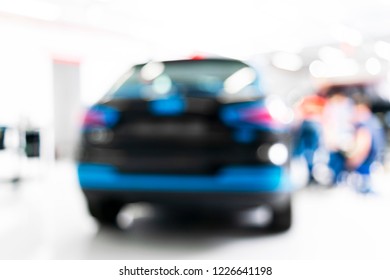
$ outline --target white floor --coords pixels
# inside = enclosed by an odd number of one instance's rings
[[[46,175],[23,182],[17,187],[4,183],[0,183],[0,259],[367,259],[390,258],[390,191],[389,176],[378,177],[381,184],[376,195],[365,196],[357,194],[347,188],[326,189],[313,187],[297,192],[294,199],[294,225],[289,232],[282,234],[272,234],[265,231],[255,234],[236,226],[213,226],[207,223],[194,225],[169,223],[165,224],[152,217],[137,220],[131,230],[121,231],[98,226],[87,212],[84,199],[77,184],[74,166],[69,163],[62,163],[45,170]]]

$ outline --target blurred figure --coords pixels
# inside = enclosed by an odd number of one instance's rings
[[[343,171],[346,171],[346,152],[352,148],[354,132],[354,129],[352,121],[353,109],[353,104],[351,99],[342,88],[334,87],[328,94],[328,100],[324,110],[323,118],[324,142],[327,151],[329,155],[327,166],[330,170],[329,178],[325,178],[324,182],[319,182],[326,184],[336,184],[342,180]]]
[[[347,181],[361,193],[368,193],[372,192],[372,187],[370,178],[373,165],[383,163],[385,146],[385,136],[383,128],[380,122],[375,115],[371,111],[368,99],[362,91],[356,91],[348,94],[340,89],[336,88],[329,95],[329,99],[325,107],[323,116],[324,130],[324,139],[329,155],[327,166],[330,171],[332,180],[328,183],[336,184]]]
[[[386,143],[384,130],[379,120],[371,111],[367,97],[361,92],[357,92],[352,95],[352,100],[354,101],[353,122],[355,130],[353,142],[354,144],[346,155],[346,165],[349,170],[354,172],[357,176],[357,180],[354,184],[358,191],[364,193],[372,192],[372,188],[370,176],[374,164],[383,164]]]
[[[300,124],[297,133],[297,139],[294,152],[294,156],[301,156],[305,159],[310,176],[309,181],[313,180],[312,171],[313,170],[315,154],[323,145],[321,138],[322,138],[322,127],[321,120],[326,99],[320,96],[316,95],[304,97],[298,105],[296,111],[296,115]]]
[[[326,105],[324,109],[323,119],[324,131],[324,139],[326,147],[330,151],[341,151],[348,150],[350,147],[349,146],[353,137],[353,126],[352,122],[353,108],[353,104],[352,99],[341,89],[335,88],[330,91],[328,95],[328,100]]]

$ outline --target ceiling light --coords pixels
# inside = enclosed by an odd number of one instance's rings
[[[376,54],[380,57],[384,59],[390,60],[390,43],[383,41],[379,41],[377,42],[376,42],[374,47]]]
[[[345,58],[345,56],[343,52],[339,49],[333,47],[325,46],[326,47],[321,47],[318,51],[318,55],[320,59],[324,62],[329,63],[337,62],[337,61]]]
[[[292,71],[297,71],[301,69],[303,65],[303,63],[302,58],[298,55],[293,53],[283,52],[279,52],[275,54],[274,54],[272,58],[272,64],[276,67],[283,70]]]
[[[344,77],[356,75],[359,70],[359,64],[355,60],[351,59],[343,59],[336,62],[338,63],[326,63],[320,60],[316,60],[311,63],[309,67],[309,70],[312,76],[318,78]]]
[[[382,66],[379,60],[373,57],[367,60],[365,64],[365,67],[368,73],[372,75],[376,75],[380,73],[382,69]]]
[[[341,42],[343,42],[347,43],[352,46],[358,46],[362,44],[363,40],[361,33],[357,30],[353,28],[346,26],[342,24],[336,24],[331,28],[331,32],[334,37]]]

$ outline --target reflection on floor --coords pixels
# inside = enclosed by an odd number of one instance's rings
[[[273,234],[266,231],[253,231],[228,221],[205,220],[181,221],[150,215],[137,219],[131,229],[123,231],[98,226],[87,212],[84,199],[78,187],[73,164],[67,163],[59,163],[47,172],[48,176],[23,182],[18,186],[1,183],[0,191],[0,259],[337,259],[390,258],[390,193],[386,185],[386,176],[379,178],[382,183],[375,195],[361,196],[347,188],[324,189],[314,186],[297,192],[294,199],[294,225],[289,232],[282,234]]]

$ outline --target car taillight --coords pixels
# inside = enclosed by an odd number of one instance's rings
[[[99,105],[91,108],[87,111],[84,118],[83,125],[84,128],[103,127],[111,127],[115,125],[118,121],[119,119],[119,112],[113,108],[101,105]]]
[[[198,54],[194,54],[196,55],[191,56],[191,60],[204,60],[205,58],[205,56]]]
[[[278,127],[282,125],[279,121],[274,118],[266,107],[261,103],[256,103],[228,105],[222,109],[221,113],[221,117],[224,122],[229,125],[236,126],[249,125],[251,126]]]
[[[241,120],[247,122],[255,124],[267,124],[271,125],[272,124],[276,124],[276,122],[272,117],[268,110],[265,108],[259,108],[253,107],[255,108],[245,108],[238,111]]]

